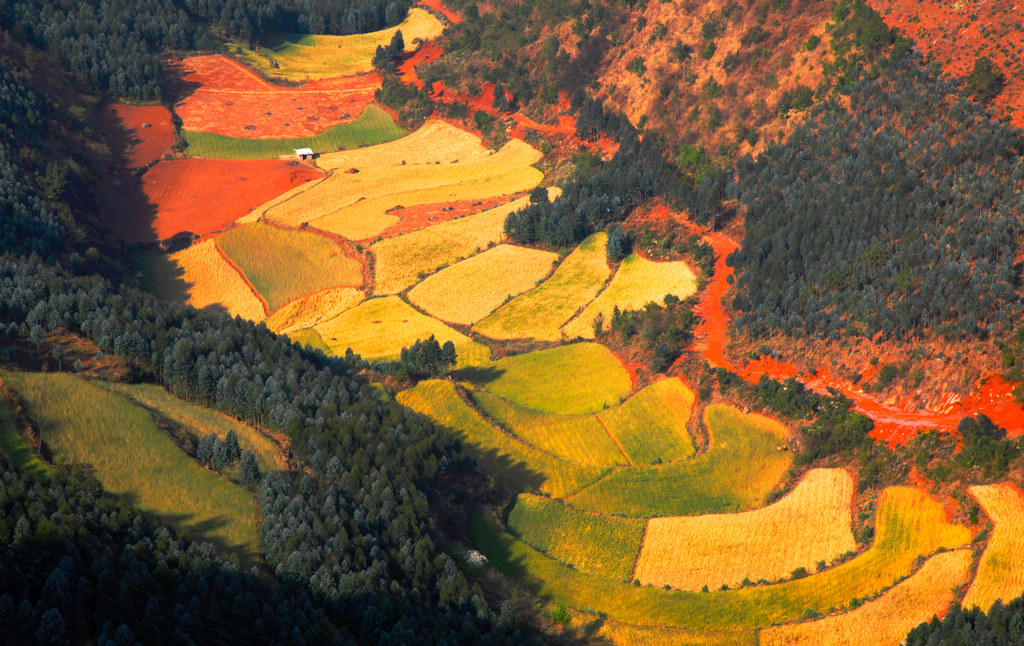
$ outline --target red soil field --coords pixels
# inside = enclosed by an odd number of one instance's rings
[[[460,15],[443,5],[441,0],[420,0],[419,5],[435,11],[446,17],[452,24],[459,24],[462,20]]]
[[[972,72],[976,57],[986,56],[1001,70],[1007,85],[993,103],[998,115],[1010,115],[1013,126],[1024,127],[1024,51],[1024,35],[1019,28],[1022,10],[1010,0],[994,0],[990,2],[919,0],[868,0],[868,4],[881,14],[889,27],[897,27],[913,39],[920,50],[932,60],[937,60],[949,74],[957,78],[963,78]]]
[[[478,199],[419,205],[408,207],[397,207],[388,211],[389,214],[399,217],[402,221],[391,226],[380,235],[381,239],[393,237],[465,216],[485,211],[499,206],[508,202],[512,199],[518,199],[525,196],[527,191],[514,194],[479,200]]]
[[[283,87],[266,81],[244,65],[220,54],[164,61],[167,76],[179,99],[174,108],[183,121],[184,129],[245,138],[292,138],[312,136],[337,125],[354,120],[372,100],[382,81],[376,73],[310,82],[298,87]]]
[[[322,177],[322,173],[308,166],[287,161],[271,160],[242,161],[192,158],[188,159],[160,162],[142,176],[139,197],[125,199],[114,205],[118,220],[114,224],[114,231],[130,242],[165,240],[185,230],[201,236],[224,229],[254,208],[302,183]]]
[[[878,394],[865,392],[862,388],[819,368],[810,375],[790,363],[766,357],[740,364],[730,360],[726,355],[729,318],[722,301],[730,286],[727,278],[735,273],[724,259],[740,246],[724,234],[703,229],[660,206],[650,215],[677,219],[711,245],[716,253],[715,272],[695,309],[701,320],[695,328],[693,350],[702,355],[712,367],[725,367],[750,383],[756,383],[763,373],[781,381],[794,376],[811,390],[825,395],[831,387],[853,401],[855,409],[871,418],[875,425],[871,435],[879,442],[902,444],[913,438],[919,430],[934,428],[954,432],[958,422],[965,417],[983,413],[998,425],[1006,429],[1011,437],[1024,436],[1024,408],[1011,396],[1012,385],[998,376],[992,376],[980,381],[974,394],[963,398],[948,396],[942,406],[934,410],[920,409],[907,402],[890,399],[881,401]]]
[[[103,134],[115,155],[119,155],[125,168],[140,168],[160,159],[161,155],[174,143],[174,131],[170,112],[162,106],[133,106],[121,104],[111,104],[100,109],[99,120]]]

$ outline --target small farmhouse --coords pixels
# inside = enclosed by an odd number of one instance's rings
[[[311,148],[294,149],[296,160],[304,160],[313,159],[314,154]]]

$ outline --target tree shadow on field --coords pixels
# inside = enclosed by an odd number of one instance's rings
[[[494,382],[504,374],[505,370],[500,368],[484,366],[469,366],[450,372],[452,378],[458,381],[465,381],[475,385],[482,386]]]

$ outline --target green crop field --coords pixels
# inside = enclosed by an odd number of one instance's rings
[[[272,440],[255,429],[216,411],[193,404],[178,398],[162,387],[151,384],[128,384],[97,382],[96,385],[130,398],[133,402],[185,427],[197,438],[212,432],[222,439],[233,429],[239,440],[240,448],[252,451],[262,472],[286,470],[287,464],[284,456]]]
[[[644,537],[645,521],[640,519],[629,519],[580,511],[544,497],[521,493],[508,519],[509,530],[527,544],[549,556],[580,571],[618,581],[626,581],[632,578],[633,569]]]
[[[731,406],[716,404],[706,407],[704,417],[711,439],[711,449],[693,459],[665,465],[625,467],[613,470],[607,477],[571,497],[570,502],[581,509],[637,517],[667,516],[739,511],[759,506],[767,494],[782,480],[793,461],[789,452],[779,451],[776,447],[788,436],[788,430],[777,422],[755,414],[745,415]]]
[[[705,592],[689,592],[634,586],[578,571],[542,554],[501,529],[486,515],[478,513],[471,523],[471,539],[497,569],[519,581],[542,597],[562,600],[578,609],[591,609],[613,619],[637,624],[674,626],[699,630],[722,630],[757,627],[800,619],[808,610],[821,613],[882,592],[913,572],[920,556],[928,556],[941,549],[952,549],[968,543],[972,538],[969,529],[947,522],[942,505],[918,489],[896,487],[885,490],[878,504],[875,543],[865,552],[845,563],[807,577],[773,585]]]
[[[600,478],[608,469],[572,463],[542,451],[514,438],[491,425],[475,410],[462,399],[453,383],[441,380],[428,380],[396,396],[399,403],[428,416],[438,423],[460,434],[464,442],[464,451],[476,460],[483,472],[491,474],[511,487],[521,491],[539,491],[555,497],[563,497]]]
[[[589,237],[561,263],[552,276],[536,288],[511,300],[475,326],[474,330],[485,336],[497,339],[529,338],[554,341],[561,337],[561,326],[598,295],[611,274],[606,258],[607,234],[598,233]]]
[[[519,406],[485,391],[471,392],[472,403],[495,424],[543,450],[570,461],[601,466],[623,465],[628,461],[593,414],[581,415],[561,415],[539,412]]]
[[[283,155],[293,156],[295,149],[308,147],[317,153],[325,153],[379,144],[395,140],[405,135],[406,131],[396,124],[388,112],[375,105],[371,104],[353,121],[332,127],[315,136],[287,139],[267,139],[234,137],[205,132],[182,131],[187,144],[186,153],[194,157],[247,160],[252,159],[275,159]]]
[[[686,428],[695,398],[694,393],[679,380],[666,378],[642,389],[620,406],[602,412],[597,415],[612,436],[616,438],[634,464],[666,463],[692,457],[695,451],[692,438]]]
[[[13,414],[5,400],[0,395],[0,449],[9,459],[14,467],[21,471],[31,471],[44,478],[49,474],[49,466],[37,456],[26,438],[21,435],[17,428]]]
[[[456,372],[455,377],[521,405],[538,411],[572,415],[596,412],[619,403],[628,395],[632,387],[631,378],[619,360],[605,347],[594,343],[579,343],[515,356]]]
[[[359,261],[346,255],[337,243],[324,236],[301,230],[287,230],[257,222],[228,231],[217,239],[218,246],[240,269],[273,311],[300,297],[327,287],[344,286],[359,286],[363,279],[363,268]]]
[[[126,398],[66,373],[41,374],[37,373],[1,372],[0,378],[21,397],[29,416],[38,426],[42,438],[55,456],[65,455],[70,460],[90,465],[105,489],[130,501],[139,508],[166,520],[200,540],[206,540],[251,559],[258,553],[257,527],[258,509],[253,495],[245,489],[202,467],[186,455],[167,434],[159,430],[149,413]]]
[[[425,340],[432,335],[442,344],[450,340],[455,345],[460,366],[485,362],[490,358],[490,350],[442,322],[421,313],[396,296],[390,296],[368,300],[315,327],[317,333],[334,354],[344,355],[348,347],[365,359],[393,359],[399,356],[402,348],[413,345],[417,340]]]

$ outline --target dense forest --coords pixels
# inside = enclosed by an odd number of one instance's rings
[[[909,55],[846,88],[849,109],[832,99],[817,106],[784,144],[770,147],[754,161],[746,158],[737,165],[737,181],[727,189],[746,208],[744,244],[729,260],[737,268],[736,325],[758,336],[775,330],[833,338],[848,334],[902,337],[934,331],[948,338],[983,338],[1008,331],[1024,312],[1018,294],[1020,271],[1016,256],[1022,234],[1024,166],[1019,157],[1024,148],[1020,133],[992,120],[984,108],[965,99],[954,99],[956,88],[931,76]]]
[[[139,100],[163,99],[160,56],[168,50],[217,49],[220,41],[212,24],[230,36],[254,43],[275,33],[308,33],[351,34],[374,30],[399,23],[407,13],[412,0],[362,0],[340,3],[323,0],[172,0],[117,0],[98,3],[85,0],[12,0],[0,4],[0,28],[8,30],[18,39],[55,53],[83,87],[93,91]]]
[[[957,607],[950,611],[943,620],[934,619],[930,622],[922,625],[910,632],[904,643],[908,646],[954,646],[1015,645],[1024,644],[1024,596],[1007,604],[997,601],[987,615],[976,608],[965,610]]]

